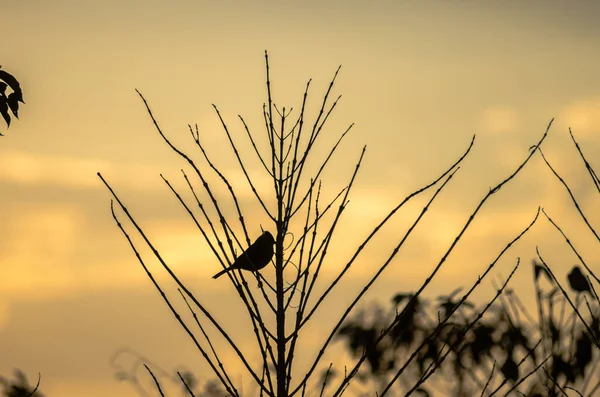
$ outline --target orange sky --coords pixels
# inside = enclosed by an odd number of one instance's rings
[[[252,208],[258,208],[232,156],[211,104],[216,104],[236,135],[244,139],[236,115],[242,114],[256,134],[263,134],[261,106],[265,98],[264,49],[270,53],[273,87],[277,103],[299,109],[305,82],[313,77],[311,116],[339,63],[343,65],[334,93],[343,95],[323,142],[331,142],[350,122],[356,124],[323,182],[329,197],[346,183],[364,143],[369,147],[324,277],[332,277],[351,253],[346,246],[359,244],[378,221],[410,192],[432,180],[461,154],[476,133],[476,146],[449,187],[368,298],[387,302],[394,292],[416,289],[440,258],[486,191],[511,173],[541,136],[552,116],[556,118],[544,151],[568,182],[596,225],[600,216],[592,211],[592,185],[569,139],[567,127],[571,126],[589,160],[600,156],[600,4],[593,1],[335,1],[276,2],[134,1],[35,1],[2,3],[0,65],[20,80],[25,98],[19,117],[0,141],[0,222],[3,237],[0,241],[0,374],[9,375],[16,366],[33,377],[42,372],[42,391],[48,396],[136,396],[130,388],[113,380],[108,358],[120,347],[133,348],[169,370],[182,364],[209,378],[202,360],[154,290],[110,216],[109,195],[94,173],[100,171],[109,180],[174,268],[226,326],[235,327],[237,313],[244,314],[227,279],[210,278],[219,268],[194,226],[158,177],[162,173],[183,189],[178,170],[186,165],[159,139],[134,88],[142,91],[169,138],[197,157],[186,124],[198,122],[204,142],[234,182],[252,220]],[[487,204],[428,291],[428,295],[442,294],[472,283],[505,244],[532,220],[540,204],[575,238],[592,266],[594,242],[571,206],[567,194],[536,156],[525,171]],[[308,331],[302,366],[314,358],[317,337],[338,319],[345,305],[389,253],[426,199],[425,195],[404,210],[357,263]],[[543,220],[509,253],[492,274],[506,276],[519,255],[524,265],[511,285],[531,300],[529,263],[537,243],[561,277],[576,260],[548,222]],[[245,347],[247,330],[237,326],[231,335]],[[480,288],[479,299],[491,296],[490,279]],[[267,220],[254,217],[253,233],[257,234]]]

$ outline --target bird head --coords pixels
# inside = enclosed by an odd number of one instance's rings
[[[268,239],[271,244],[275,244],[275,240],[271,233],[268,231],[264,231],[263,236],[267,239]]]

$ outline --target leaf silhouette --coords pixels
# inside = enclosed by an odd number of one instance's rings
[[[119,370],[114,373],[114,376],[117,381],[126,381],[129,379],[129,375],[125,371]]]
[[[549,323],[549,329],[552,343],[555,344],[559,343],[560,339],[561,333],[560,329],[556,326],[554,321],[550,320]]]
[[[10,380],[0,376],[0,386],[2,386],[2,391],[4,396],[9,397],[43,397],[43,395],[38,389],[40,383],[41,375],[38,375],[38,381],[36,386],[30,386],[27,377],[23,371],[17,369],[14,373],[15,373],[15,380]]]
[[[513,383],[517,381],[519,377],[519,369],[517,364],[510,354],[501,368],[501,371],[505,378]]]
[[[392,299],[393,302],[396,306],[406,299],[408,299],[412,298],[413,294],[407,293],[399,293],[395,295],[394,295]]]
[[[426,344],[425,348],[420,353],[420,358],[417,362],[421,374],[425,373],[426,367],[426,360],[430,360],[436,363],[439,363],[440,355],[440,347],[438,341],[434,339],[430,339]]]
[[[540,274],[544,274],[547,279],[552,282],[553,282],[553,280],[548,271],[543,265],[534,260],[532,262],[534,270],[534,282],[537,282],[539,278]]]
[[[0,69],[0,113],[7,125],[7,128],[10,127],[11,119],[9,111],[13,114],[15,118],[18,118],[18,106],[19,102],[24,103],[22,91],[19,82],[12,75],[5,71]],[[6,93],[8,87],[13,91],[8,94],[8,97]]]
[[[578,293],[585,292],[591,292],[591,288],[589,282],[581,270],[579,266],[575,265],[567,276],[569,284],[572,289]]]
[[[8,106],[6,97],[2,96],[0,96],[0,113],[4,119],[7,124],[7,127],[11,126],[10,125],[11,119],[8,110]]]
[[[12,92],[14,93],[9,94],[6,101],[9,107],[15,117],[18,118],[18,110],[19,96],[15,93],[17,92]]]
[[[559,375],[564,375],[568,382],[575,382],[575,375],[573,367],[569,362],[564,360],[561,355],[553,355],[553,365],[551,373],[553,378],[557,379]]]
[[[496,344],[493,337],[494,327],[487,325],[480,325],[475,328],[473,332],[474,336],[474,340],[469,344],[468,348],[474,362],[480,365],[485,355],[490,355],[491,350]]]
[[[19,83],[14,76],[5,71],[0,69],[0,80],[4,81],[13,91],[15,93],[16,99],[19,102],[25,103],[23,99],[23,96],[21,88]]]
[[[416,316],[419,306],[416,304],[412,304],[404,309],[404,313],[400,317],[390,332],[390,336],[396,346],[404,345],[409,346],[414,341],[417,329],[416,322]]]
[[[198,381],[192,372],[188,371],[184,371],[180,373],[181,377],[183,380],[184,384],[181,385],[182,389],[184,393],[186,392],[187,388],[191,389],[195,389],[197,386],[199,382]]]
[[[420,387],[416,389],[415,392],[420,394],[424,396],[425,397],[430,397],[430,393],[424,388],[422,387]]]
[[[592,359],[592,341],[590,337],[586,332],[582,332],[579,337],[576,341],[576,347],[575,356],[576,368],[579,374],[583,378],[586,367],[591,363]]]
[[[595,315],[592,315],[592,320],[590,326],[590,328],[592,332],[593,337],[596,339],[600,339],[600,318],[597,314],[593,314]]]

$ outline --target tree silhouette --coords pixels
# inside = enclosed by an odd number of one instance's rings
[[[0,69],[0,114],[9,128],[11,123],[11,118],[10,111],[15,118],[18,118],[18,114],[19,102],[24,103],[22,90],[19,83],[15,77],[4,70]],[[0,136],[4,135],[0,131]]]
[[[531,152],[513,172],[487,192],[468,218],[450,246],[418,290],[402,299],[403,307],[387,322],[382,322],[379,332],[361,335],[363,346],[356,354],[356,362],[340,376],[334,376],[337,370],[333,362],[327,368],[322,360],[346,320],[405,245],[407,239],[448,184],[457,173],[460,165],[473,147],[475,136],[464,152],[433,181],[406,196],[367,235],[363,242],[355,248],[348,247],[336,237],[366,151],[363,147],[344,187],[328,194],[320,178],[352,126],[341,132],[319,163],[312,163],[326,123],[341,97],[330,102],[330,95],[340,69],[338,68],[323,97],[313,123],[307,120],[309,81],[306,85],[298,116],[291,118],[292,109],[280,108],[273,100],[268,56],[265,51],[267,102],[262,105],[265,133],[262,137],[252,133],[243,116],[238,116],[248,149],[253,152],[258,169],[251,169],[240,153],[241,145],[216,106],[213,107],[236,159],[255,200],[252,209],[243,206],[236,193],[240,188],[211,159],[210,152],[201,141],[197,125],[188,127],[203,164],[173,144],[161,128],[145,97],[138,91],[153,124],[161,139],[190,166],[192,177],[182,169],[182,179],[194,200],[190,204],[166,176],[160,176],[196,227],[223,270],[228,268],[262,232],[257,223],[263,220],[265,227],[275,238],[274,264],[256,272],[235,270],[226,273],[233,289],[243,303],[261,358],[260,363],[250,363],[242,350],[201,301],[186,286],[103,175],[97,174],[110,192],[112,216],[144,270],[178,322],[188,335],[224,389],[232,396],[240,396],[239,386],[232,381],[228,363],[221,361],[223,346],[216,344],[214,335],[205,329],[209,326],[226,342],[260,391],[260,395],[283,397],[320,394],[339,396],[346,391],[365,363],[377,372],[387,372],[394,362],[380,362],[387,353],[386,341],[399,339],[407,342],[419,340],[413,333],[406,331],[406,322],[419,324],[416,315],[422,302],[421,294],[434,278],[486,202],[523,169],[535,152]],[[396,246],[348,306],[340,309],[340,315],[335,325],[323,334],[321,347],[311,360],[307,370],[300,373],[294,366],[297,356],[308,354],[299,348],[307,325],[344,278],[365,248],[405,204],[421,194],[429,194],[429,198],[412,225],[399,236]],[[439,321],[433,333],[421,338],[424,343],[435,343],[440,333],[455,339],[472,326],[451,323],[456,311],[467,306],[466,301],[508,249],[528,231],[538,218],[539,210],[532,219],[499,254],[471,288],[446,306],[447,316]],[[173,297],[169,297],[149,269],[140,248],[121,221],[122,213],[178,287],[180,303],[188,316],[184,318]],[[322,280],[322,269],[334,262],[344,264],[331,282]],[[349,259],[331,258],[328,254],[336,241],[350,254]],[[400,376],[402,370],[379,384],[379,395],[385,395]],[[266,175],[272,183],[272,191],[258,190],[256,178]],[[534,147],[539,148],[549,132],[552,121]],[[204,203],[194,184],[199,184],[209,201]],[[246,276],[255,279],[257,288],[251,288]],[[252,213],[253,226],[247,223],[248,211]],[[418,357],[415,352],[408,358],[410,363]]]

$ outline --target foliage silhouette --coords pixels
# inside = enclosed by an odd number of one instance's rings
[[[528,311],[513,290],[501,288],[500,303],[474,310],[474,306],[465,300],[458,302],[454,299],[455,291],[448,296],[438,298],[438,304],[434,306],[422,299],[416,300],[411,308],[405,307],[401,330],[385,335],[383,344],[377,345],[375,341],[385,328],[383,324],[398,316],[398,306],[413,297],[415,293],[398,293],[392,299],[393,308],[387,312],[377,305],[372,305],[359,312],[345,323],[336,336],[353,355],[366,355],[369,365],[358,379],[372,388],[386,383],[402,362],[412,352],[417,353],[417,361],[407,361],[402,368],[408,371],[398,388],[404,387],[407,396],[414,391],[420,390],[428,394],[437,388],[443,387],[442,395],[459,396],[509,394],[513,392],[526,396],[563,396],[569,389],[580,395],[593,395],[600,390],[597,368],[600,361],[600,301],[593,285],[600,285],[598,278],[575,247],[572,241],[546,212],[542,210],[544,216],[564,238],[566,243],[580,261],[583,268],[575,264],[565,278],[575,296],[573,300],[536,247],[537,258],[532,261],[537,311],[537,320]],[[538,146],[539,153],[549,169],[563,185],[589,230],[600,244],[600,238],[588,220],[568,185],[552,166]],[[600,184],[594,169],[585,157],[573,135],[569,130],[573,142],[598,193],[600,193]],[[440,327],[440,318],[449,318],[445,326]]]
[[[4,397],[45,397],[38,389],[41,379],[41,375],[38,374],[38,380],[36,386],[30,386],[26,376],[23,371],[15,368],[15,379],[11,380],[0,376],[0,384],[3,388],[2,392]]]
[[[580,293],[581,292],[587,292],[591,294],[591,287],[589,282],[581,270],[579,266],[575,265],[571,271],[568,275],[568,281],[569,285],[573,291]]]
[[[4,70],[0,69],[0,114],[9,128],[11,123],[11,116],[9,112],[10,111],[14,117],[18,119],[19,102],[24,103],[22,90],[19,83],[15,77]],[[7,88],[11,90],[7,93]],[[4,135],[0,131],[0,136]]]
[[[142,376],[149,375],[154,379],[164,379],[180,386],[184,395],[199,397],[223,397],[228,395],[216,379],[210,379],[203,382],[190,371],[184,368],[178,368],[172,373],[166,370],[143,355],[136,351],[130,348],[123,348],[116,351],[112,356],[109,362],[114,371],[114,375],[117,380],[121,382],[127,382],[134,390],[139,395],[143,397],[154,395],[144,383],[141,379]],[[138,372],[144,367],[143,374]]]
[[[600,359],[600,350],[594,346],[593,339],[583,326],[575,324],[573,315],[569,321],[555,319],[555,312],[548,309],[557,303],[558,296],[555,291],[545,292],[539,290],[538,308],[543,314],[541,321],[521,322],[521,318],[532,318],[513,291],[508,290],[503,293],[501,303],[490,307],[490,313],[477,321],[473,321],[484,309],[465,304],[453,314],[447,326],[437,332],[438,318],[444,318],[448,304],[448,297],[439,297],[436,305],[421,299],[403,320],[400,332],[389,333],[382,344],[376,346],[374,342],[386,322],[395,315],[401,302],[412,294],[400,293],[392,298],[393,308],[387,312],[377,305],[372,305],[359,312],[344,325],[337,336],[352,354],[359,354],[365,349],[369,364],[368,370],[360,379],[365,383],[381,383],[397,369],[398,364],[429,335],[436,334],[435,338],[428,341],[419,352],[418,359],[410,365],[410,382],[414,383],[426,377],[433,367],[439,366],[441,370],[436,373],[440,379],[432,379],[432,383],[419,387],[430,393],[439,388],[453,388],[453,396],[467,396],[481,393],[482,379],[489,375],[488,386],[511,388],[519,382],[528,390],[520,390],[525,395],[535,395],[535,390],[545,390],[548,395],[559,395],[552,385],[556,380],[560,388],[581,388],[590,372]],[[590,303],[590,320],[597,325],[600,311],[597,300]],[[548,373],[527,382],[525,378],[535,368]],[[540,368],[545,352],[552,352],[552,357]],[[442,363],[442,350],[448,349],[449,357]],[[498,377],[492,369],[495,365],[499,370]]]

